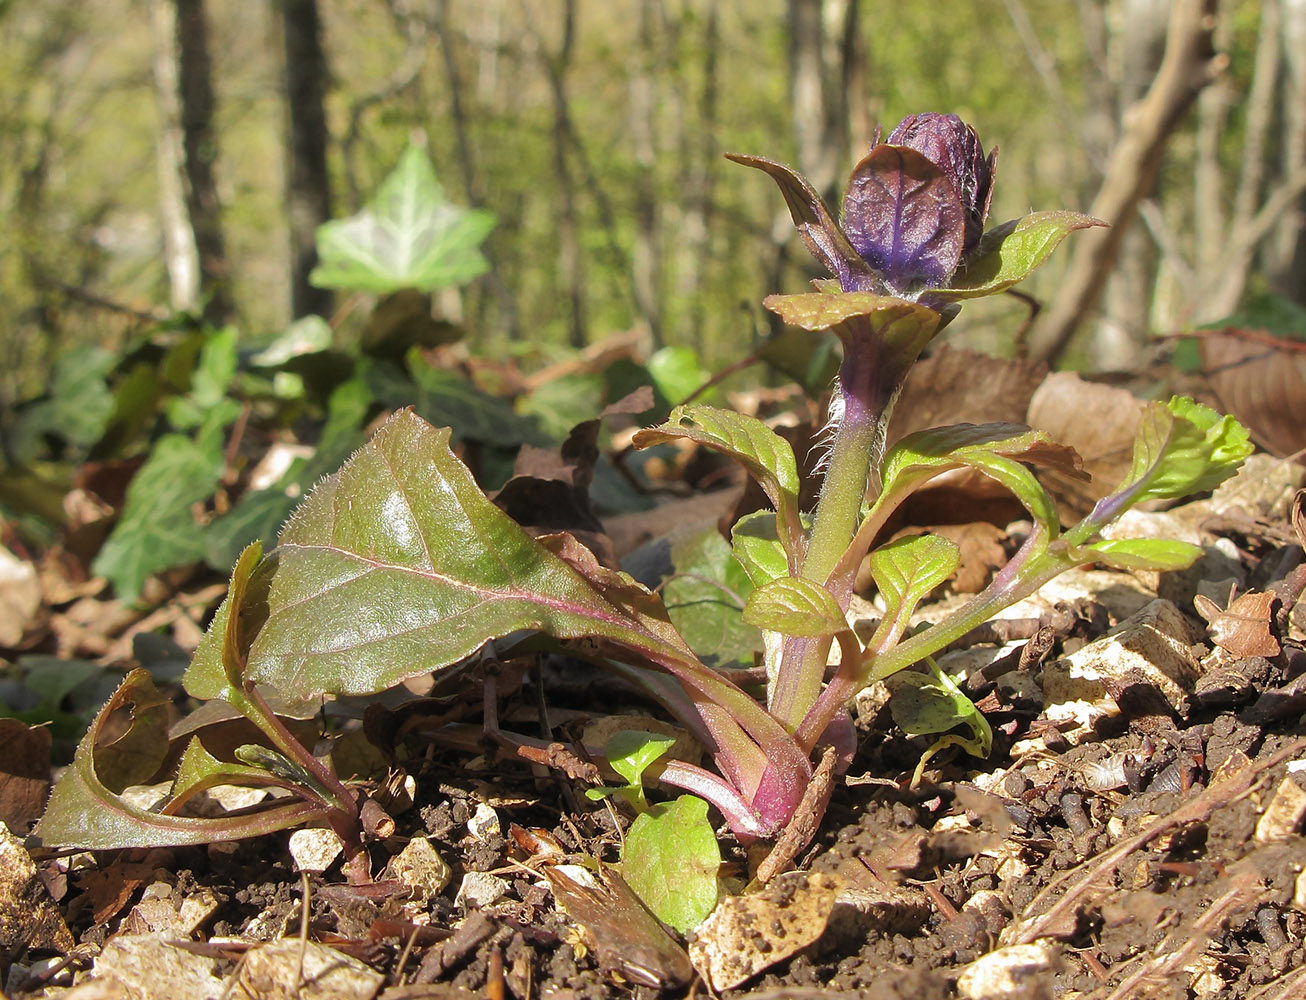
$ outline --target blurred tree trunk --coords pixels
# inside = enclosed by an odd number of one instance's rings
[[[565,0],[561,29],[563,34],[557,51],[553,56],[546,56],[554,102],[555,127],[553,152],[555,174],[559,188],[559,215],[558,219],[560,264],[570,306],[569,343],[576,348],[584,347],[588,341],[585,302],[584,264],[579,244],[575,185],[568,156],[568,149],[571,127],[566,86],[566,78],[574,48],[576,13],[575,0]]]
[[[294,319],[310,314],[331,315],[334,298],[330,290],[314,288],[307,279],[317,261],[315,241],[317,227],[331,218],[331,200],[327,162],[328,132],[324,106],[327,72],[317,0],[280,0],[284,41],[287,126],[287,194],[291,263],[291,306]]]
[[[859,41],[859,0],[788,0],[790,109],[799,170],[838,215],[838,196],[844,173],[851,167],[851,135],[854,130],[865,133],[868,107],[863,94],[851,99],[847,89],[854,84],[865,89],[865,48]],[[777,214],[772,231],[778,249],[771,276],[771,287],[778,287],[793,229],[787,213]],[[850,106],[862,120],[854,126]]]
[[[1286,180],[1301,175],[1306,168],[1306,0],[1281,0],[1281,33],[1284,75],[1280,103],[1282,117],[1281,173]],[[1268,271],[1271,284],[1276,291],[1306,306],[1306,194],[1299,193],[1289,208],[1279,218],[1269,249]]]
[[[678,256],[675,286],[689,306],[688,324],[698,335],[701,349],[707,350],[714,346],[703,342],[707,316],[702,289],[710,265],[713,231],[713,185],[716,174],[717,137],[719,109],[718,50],[720,46],[720,17],[718,0],[708,0],[703,23],[701,76],[702,80],[692,127],[688,112],[681,115],[681,182],[680,229],[675,251]]]
[[[182,123],[181,66],[178,8],[171,0],[151,0],[150,11],[154,45],[154,81],[159,120],[157,139],[157,163],[165,261],[169,282],[171,307],[177,312],[198,313],[200,304],[200,265],[198,248],[186,194],[186,153]]]
[[[629,94],[630,98],[629,116],[634,157],[637,171],[635,185],[635,227],[632,263],[634,288],[654,345],[660,347],[664,341],[662,326],[662,288],[661,221],[656,193],[656,167],[658,155],[657,117],[659,106],[657,81],[661,62],[659,51],[660,21],[659,0],[639,0],[639,47],[630,62]]]
[[[1144,228],[1131,227],[1121,240],[1118,260],[1104,290],[1101,310],[1090,349],[1091,366],[1099,370],[1133,370],[1148,338],[1158,258],[1157,246]],[[1107,57],[1115,78],[1111,83],[1115,122],[1123,122],[1125,113],[1145,95],[1163,57],[1170,0],[1124,0],[1120,21],[1121,29],[1108,35]],[[1144,198],[1152,197],[1154,185],[1141,193]]]
[[[1089,213],[1110,224],[1110,228],[1090,230],[1076,235],[1070,267],[1054,299],[1038,318],[1029,340],[1029,356],[1034,360],[1053,361],[1059,358],[1078,328],[1096,306],[1118,258],[1123,239],[1154,182],[1171,135],[1201,91],[1219,73],[1227,60],[1216,57],[1212,37],[1216,19],[1216,0],[1175,0],[1171,8],[1165,52],[1160,68],[1146,94],[1122,115],[1122,131],[1107,160],[1103,181]]]

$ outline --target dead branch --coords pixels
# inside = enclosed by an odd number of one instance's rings
[[[1217,0],[1179,0],[1172,9],[1165,53],[1154,82],[1145,96],[1125,113],[1123,130],[1109,158],[1104,179],[1090,212],[1112,226],[1083,233],[1076,245],[1076,253],[1056,299],[1041,317],[1030,340],[1030,358],[1048,362],[1059,356],[1078,327],[1098,301],[1118,255],[1123,237],[1138,210],[1139,202],[1152,188],[1168,139],[1202,89],[1220,74],[1228,58],[1215,52],[1212,35],[1216,21]]]

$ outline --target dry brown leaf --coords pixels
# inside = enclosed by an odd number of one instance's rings
[[[1055,441],[1073,448],[1082,457],[1084,470],[1091,476],[1091,483],[1050,471],[1039,476],[1065,515],[1076,517],[1088,511],[1098,498],[1120,482],[1129,469],[1142,403],[1125,389],[1086,381],[1072,372],[1057,372],[1048,376],[1032,396],[1027,415],[1029,426],[1048,432]]]
[[[50,785],[50,756],[52,737],[47,727],[31,727],[17,719],[0,717],[0,820],[12,830],[23,834],[41,814]]]
[[[959,423],[1023,423],[1032,397],[1047,373],[1047,365],[1040,363],[1007,360],[944,345],[912,367],[895,407],[887,436],[891,443],[916,430]]]
[[[774,879],[758,892],[726,897],[693,933],[688,945],[691,961],[714,991],[732,989],[769,967],[793,955],[818,939],[824,931],[842,887],[842,881],[830,873],[790,872]]]
[[[1194,608],[1208,623],[1208,635],[1214,643],[1240,659],[1251,656],[1273,657],[1279,654],[1281,648],[1270,627],[1273,603],[1277,595],[1271,592],[1248,592],[1233,598],[1226,609],[1221,609],[1213,599],[1199,593],[1194,599]]]
[[[39,877],[34,863],[20,840],[0,823],[0,966],[27,950],[44,950],[66,953],[74,947],[74,940],[62,916]]]
[[[1231,414],[1247,427],[1258,444],[1280,457],[1296,454],[1306,447],[1306,343],[1281,339],[1259,330],[1232,328],[1201,337],[1199,342],[1205,374],[1224,411]]]
[[[0,647],[15,647],[20,644],[26,631],[34,624],[41,605],[41,588],[36,569],[32,563],[18,558],[6,548],[0,545]]]

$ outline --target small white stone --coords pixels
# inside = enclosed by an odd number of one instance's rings
[[[1254,838],[1262,843],[1289,839],[1299,831],[1306,816],[1306,790],[1291,776],[1287,776],[1279,784],[1257,824]]]
[[[333,831],[323,828],[308,828],[295,831],[290,837],[289,848],[297,871],[319,874],[326,871],[342,853],[343,845],[339,838]]]
[[[1046,995],[1046,983],[1040,981],[1053,967],[1054,953],[1049,945],[1039,942],[1000,948],[981,957],[968,965],[959,977],[956,984],[957,994],[965,1000],[1032,1000]]]
[[[1048,720],[1073,720],[1079,728],[1065,734],[1069,740],[1082,739],[1099,719],[1119,714],[1119,708],[1103,683],[1105,679],[1141,676],[1156,687],[1175,708],[1179,706],[1198,678],[1200,667],[1190,648],[1196,637],[1193,627],[1171,601],[1157,599],[1099,639],[1044,667],[1040,678]]]
[[[495,837],[501,836],[501,826],[499,818],[495,810],[487,804],[482,802],[477,804],[467,823],[468,833],[476,841],[483,842]]]
[[[508,889],[508,883],[500,877],[484,872],[468,872],[464,877],[455,898],[455,904],[467,910],[483,909],[493,904],[505,895]]]
[[[418,897],[423,900],[436,896],[448,885],[451,878],[451,868],[424,836],[414,836],[401,852],[390,860],[386,869],[386,877],[396,879],[413,889]]]

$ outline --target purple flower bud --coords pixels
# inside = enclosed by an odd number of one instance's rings
[[[953,114],[923,113],[904,118],[887,138],[889,144],[909,147],[919,152],[941,169],[955,188],[965,212],[965,232],[963,253],[971,251],[980,240],[988,213],[997,153],[996,147],[985,157],[979,138],[974,129]]]

